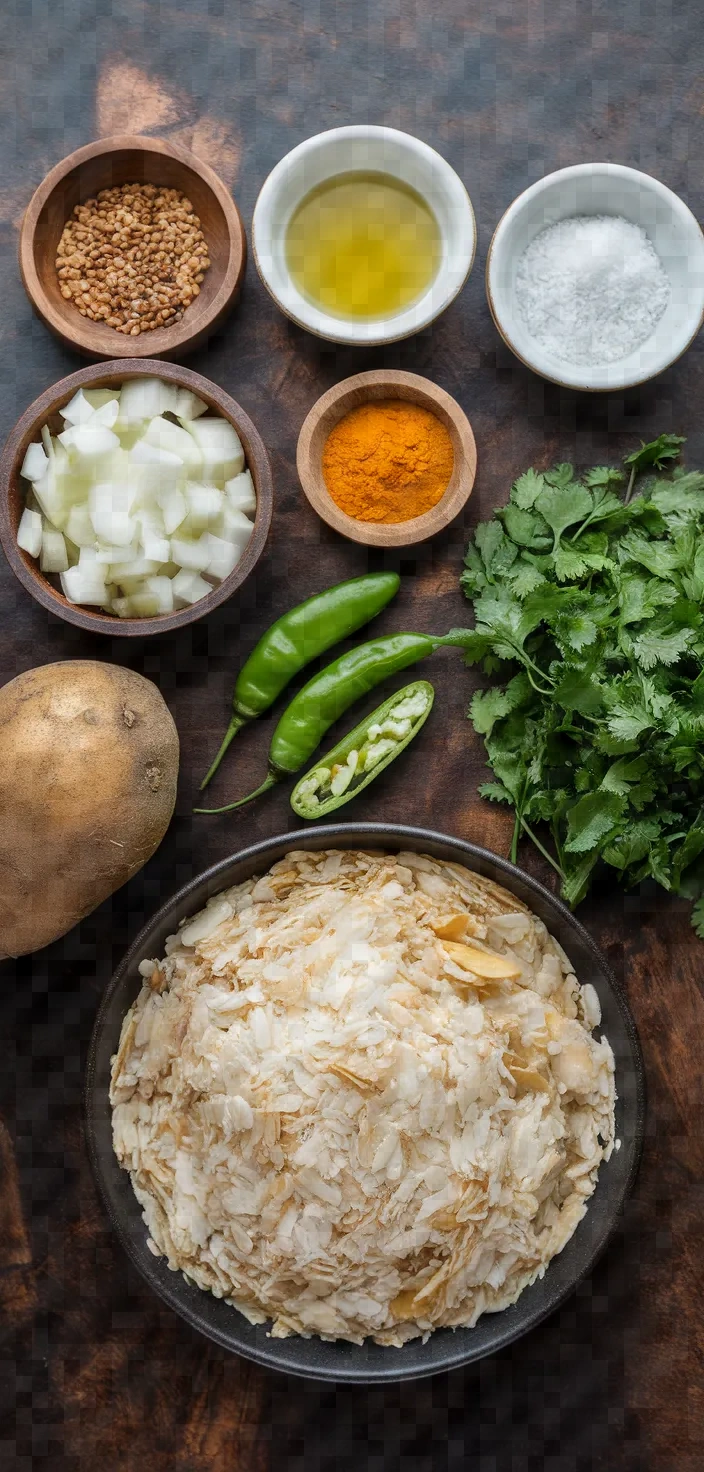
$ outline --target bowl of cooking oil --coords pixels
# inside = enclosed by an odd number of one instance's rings
[[[466,187],[446,160],[419,138],[383,126],[357,125],[331,130],[304,141],[283,158],[266,179],[256,203],[252,229],[253,254],[262,282],[283,312],[298,325],[327,340],[349,344],[378,345],[402,339],[431,324],[461,291],[472,267],[476,245],[476,222]]]

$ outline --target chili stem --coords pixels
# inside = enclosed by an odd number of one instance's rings
[[[245,719],[235,714],[231,720],[222,743],[214,760],[200,786],[199,790],[204,790],[216,772],[235,735],[247,723]]]
[[[220,814],[228,812],[240,807],[248,803],[260,795],[269,790],[276,785],[278,778],[271,773],[266,779],[258,788],[248,795],[227,805],[213,809],[194,808],[193,811],[200,814]]]

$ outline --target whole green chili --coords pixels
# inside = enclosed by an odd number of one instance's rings
[[[282,715],[272,737],[269,754],[269,773],[264,782],[244,798],[215,809],[194,809],[199,813],[223,813],[243,805],[270,789],[279,781],[295,774],[309,760],[331,725],[354,703],[387,677],[424,658],[445,645],[462,646],[474,637],[473,631],[456,628],[443,637],[405,632],[370,641],[344,654],[314,676],[297,694]]]
[[[354,633],[382,611],[398,590],[401,580],[396,572],[370,573],[344,582],[313,596],[278,619],[260,639],[238,675],[233,696],[233,715],[220,748],[201,785],[201,791],[208,785],[234,737],[243,726],[266,711],[293,677],[306,665],[336,643]]]
[[[422,728],[433,706],[435,690],[429,682],[421,680],[412,683],[398,691],[359,724],[298,781],[290,797],[290,806],[299,816],[310,820],[328,815],[349,801],[378,776],[409,744]],[[345,784],[339,792],[331,791],[331,784],[341,779]],[[411,712],[404,719],[404,705]],[[398,734],[407,726],[406,734]]]

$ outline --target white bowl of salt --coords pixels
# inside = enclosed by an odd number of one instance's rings
[[[539,180],[516,199],[499,222],[489,249],[486,272],[487,297],[497,328],[516,356],[546,379],[568,387],[596,391],[621,389],[645,382],[671,365],[688,348],[704,321],[704,236],[692,212],[674,192],[647,174],[618,164],[593,163],[564,168]]]

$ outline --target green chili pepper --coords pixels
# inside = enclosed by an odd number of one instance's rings
[[[434,687],[428,681],[417,681],[406,686],[392,696],[356,727],[305,776],[299,780],[290,797],[291,809],[305,819],[313,819],[325,816],[351,800],[397,757],[417,735],[431,711],[434,699]]]
[[[238,676],[233,697],[233,716],[221,746],[201,786],[202,791],[210,781],[235,735],[246,724],[266,711],[293,677],[306,665],[336,643],[354,633],[382,611],[398,590],[401,578],[394,571],[363,575],[344,582],[310,598],[284,615],[269,628],[250,655]]]
[[[243,805],[271,788],[279,781],[296,773],[309,760],[331,725],[357,700],[365,695],[385,678],[426,657],[443,645],[462,646],[474,637],[473,631],[457,629],[442,637],[413,633],[400,633],[368,642],[344,654],[312,678],[298,693],[284,712],[273,734],[269,755],[269,773],[262,785],[246,797],[216,809],[194,809],[200,813],[223,813]]]

